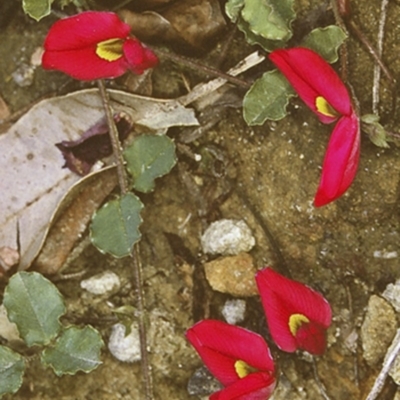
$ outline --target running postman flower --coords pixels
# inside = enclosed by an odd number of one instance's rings
[[[135,38],[129,37],[130,26],[120,20],[116,14],[111,12],[102,12],[88,11],[58,21],[51,27],[45,40],[42,61],[43,68],[59,70],[79,80],[89,80],[105,78],[114,78],[123,74],[129,69],[140,75],[145,69],[155,66],[158,60],[154,53],[149,49],[145,47]]]
[[[194,347],[211,373],[226,387],[211,395],[209,400],[267,400],[271,395],[275,387],[274,363],[267,344],[261,336],[246,329],[215,320],[202,320],[189,329],[186,334],[187,338]]]
[[[293,352],[299,349],[305,350],[312,354],[320,355],[325,351],[326,345],[326,330],[330,326],[332,315],[330,305],[323,296],[309,287],[299,282],[286,278],[268,267],[256,273],[256,281],[266,316],[269,329],[272,337],[279,348],[287,352]]]
[[[300,97],[313,112],[317,115],[321,122],[328,123],[337,122],[330,139],[323,163],[322,174],[317,192],[314,201],[315,206],[325,205],[341,196],[349,187],[354,179],[358,165],[360,149],[360,132],[359,119],[352,105],[348,91],[333,68],[320,56],[312,50],[300,47],[286,50],[282,49],[274,51],[269,56],[272,61],[289,81]]]

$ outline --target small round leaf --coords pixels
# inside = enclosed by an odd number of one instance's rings
[[[174,142],[167,135],[143,135],[138,137],[125,149],[124,154],[127,164],[127,169],[134,179],[133,188],[141,192],[147,193],[153,190],[155,185],[154,180],[168,173],[176,163],[175,148]]]
[[[132,251],[133,245],[140,240],[141,236],[139,229],[142,220],[140,213],[143,205],[137,196],[131,193],[127,194],[107,203],[94,214],[90,228],[91,232],[91,241],[101,252],[110,254],[118,258],[128,256]]]
[[[294,92],[291,86],[284,76],[278,70],[274,70],[263,74],[263,76],[256,81],[245,95],[243,103],[243,112],[245,121],[249,125],[262,125],[267,119],[276,121],[285,117],[287,113],[286,108],[290,97],[294,96]]]
[[[82,328],[71,326],[63,331],[57,340],[54,347],[47,348],[43,351],[41,359],[43,363],[50,366],[59,377],[65,374],[73,375],[79,371],[87,373],[95,369],[101,364],[100,353],[101,349],[104,345],[103,341],[99,332],[90,326]]]
[[[47,279],[40,274],[35,272],[19,272],[11,278],[5,290],[3,303],[7,311],[8,317],[10,321],[16,324],[20,334],[28,346],[48,344],[52,339],[56,337],[60,329],[60,324],[59,319],[66,311],[62,297],[57,288]]]
[[[339,27],[335,25],[331,25],[323,28],[317,28],[310,32],[304,39],[302,43],[302,46],[309,48],[315,51],[321,55],[324,59],[330,63],[336,62],[339,58],[338,53],[339,48],[347,38],[346,33]]]
[[[3,346],[0,346],[0,396],[7,393],[15,393],[19,389],[22,384],[22,381],[25,368],[25,363],[23,357],[13,351],[7,347]]]

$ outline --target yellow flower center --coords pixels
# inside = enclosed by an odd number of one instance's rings
[[[326,99],[319,95],[316,99],[316,109],[322,114],[329,117],[338,117],[339,114],[337,112],[326,100]]]
[[[293,336],[295,336],[298,330],[304,323],[308,323],[310,322],[308,318],[302,314],[292,314],[289,319],[289,329]]]
[[[247,376],[249,374],[257,371],[258,370],[253,367],[252,367],[245,362],[241,360],[239,360],[235,362],[234,367],[236,372],[239,377],[239,378],[243,378]]]
[[[100,58],[111,62],[116,60],[123,56],[123,40],[118,38],[113,38],[115,39],[111,39],[101,42],[99,42],[96,47],[96,53]]]

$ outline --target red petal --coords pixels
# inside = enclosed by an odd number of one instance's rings
[[[276,381],[274,376],[266,373],[253,373],[237,381],[233,384],[211,395],[209,400],[267,400],[272,394],[275,388]]]
[[[202,320],[187,331],[186,335],[191,344],[193,345],[205,364],[214,376],[225,385],[228,385],[239,379],[234,367],[236,361],[241,360],[253,367],[262,371],[274,372],[274,367],[273,360],[268,347],[263,338],[259,335],[246,329],[224,323],[224,322],[213,320]]]
[[[92,80],[96,79],[117,77],[125,73],[128,68],[127,62],[123,56],[119,59],[111,62],[100,58],[96,53],[94,48],[87,48],[83,49],[79,49],[66,51],[45,51],[42,60],[42,66],[46,69],[53,69],[61,71],[79,80]]]
[[[158,62],[157,56],[149,49],[144,47],[137,39],[129,38],[125,41],[123,48],[124,55],[129,65],[129,67],[135,74],[141,74],[145,71],[143,70],[154,67]]]
[[[341,196],[349,187],[354,180],[357,170],[359,160],[360,148],[360,133],[359,120],[356,114],[352,113],[351,115],[342,117],[337,123],[332,133],[324,159],[321,178],[317,192],[313,203],[317,207],[325,205]]]
[[[129,25],[121,21],[115,13],[107,12],[102,12],[88,11],[58,21],[51,27],[45,40],[44,46],[45,50],[60,51],[82,49],[88,47],[95,47],[100,42],[111,39],[118,38],[125,38],[129,35],[130,29]]]
[[[326,329],[317,324],[313,323],[303,324],[298,330],[296,334],[296,340],[298,347],[309,352],[310,353],[316,355],[321,355],[325,352],[326,346]]]
[[[270,268],[266,268],[256,273],[256,281],[266,316],[271,335],[277,345],[283,350],[289,352],[295,351],[298,347],[296,341],[289,328],[289,319],[292,314],[301,314],[307,317],[310,321],[318,324],[325,328],[329,327],[331,320],[331,309],[329,304],[322,295],[305,285],[287,278],[279,274]]]
[[[302,99],[308,106],[313,111],[317,114],[322,123],[328,123],[333,122],[336,118],[327,116],[319,112],[316,108],[316,97],[321,96],[339,113],[343,115],[350,115],[352,108],[351,101],[347,89],[333,68],[319,55],[310,49],[298,47],[300,48],[283,49],[275,50],[270,54],[269,58],[278,68],[288,80]]]

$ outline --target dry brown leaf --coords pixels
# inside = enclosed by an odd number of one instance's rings
[[[44,245],[34,263],[33,268],[38,271],[44,274],[55,274],[62,268],[75,245],[86,229],[91,219],[92,215],[99,207],[110,193],[116,186],[118,182],[116,168],[112,167],[97,172],[80,181],[72,188],[68,192],[60,203],[55,214],[50,223],[51,227],[46,238]]]
[[[0,121],[3,120],[4,120],[10,116],[11,114],[7,104],[6,103],[2,97],[0,95]]]

